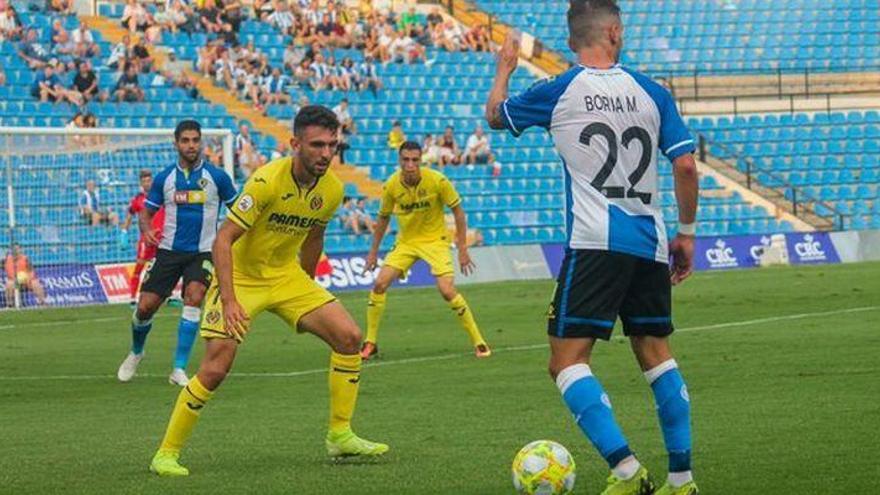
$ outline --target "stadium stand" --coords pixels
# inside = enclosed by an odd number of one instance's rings
[[[761,72],[771,70],[854,71],[877,70],[880,65],[880,34],[877,30],[880,8],[877,0],[786,0],[778,2],[766,2],[759,0],[720,0],[707,2],[688,0],[645,1],[637,0],[621,0],[626,28],[626,43],[623,62],[641,71],[654,74],[693,73]],[[565,15],[567,2],[560,0],[537,2],[525,0],[476,0],[478,6],[496,15],[499,20],[534,35],[552,49],[569,56]]]
[[[492,54],[481,52],[450,52],[429,45],[426,54],[429,63],[377,65],[384,89],[375,94],[369,91],[351,92],[320,90],[291,83],[289,93],[294,103],[306,98],[311,102],[334,106],[347,97],[358,131],[349,137],[350,150],[345,155],[347,161],[368,169],[373,180],[381,182],[395,169],[396,153],[387,146],[387,135],[394,121],[400,121],[406,134],[420,141],[428,133],[438,137],[448,125],[454,126],[456,141],[462,146],[482,115],[482,105],[492,77]],[[500,177],[487,165],[449,166],[445,170],[464,197],[471,226],[480,230],[485,245],[563,241],[560,164],[547,135],[532,131],[518,140],[501,133],[491,133],[491,145],[500,167]],[[111,230],[68,231],[79,243],[86,239],[97,248],[84,257],[64,242],[47,243],[46,224],[76,222],[70,216],[76,202],[75,192],[47,193],[39,188],[60,179],[51,175],[52,162],[37,164],[16,197],[19,227],[16,238],[27,246],[35,263],[122,261],[131,257],[131,248],[117,246]],[[180,88],[149,88],[145,103],[92,103],[88,106],[99,117],[101,126],[136,127],[170,126],[184,115],[198,117],[206,127],[236,128],[236,121],[222,106],[191,98]],[[763,207],[748,203],[739,193],[727,191],[710,176],[700,181],[703,190],[701,228],[703,235],[792,231],[794,227]],[[3,61],[11,80],[5,94],[16,95],[0,102],[0,116],[4,125],[29,126],[64,125],[73,111],[68,107],[37,102],[23,90],[35,76],[17,56],[11,43],[2,43]],[[268,22],[248,18],[241,23],[237,39],[266,57],[271,68],[283,66],[285,48],[292,38]],[[187,33],[180,31],[162,33],[160,46],[173,49],[175,57],[195,66],[201,50],[216,37],[202,32]],[[370,238],[345,231],[339,218],[329,226],[326,248],[329,253],[364,251]],[[101,186],[106,200],[119,211],[135,191],[134,166],[128,175]],[[674,196],[669,162],[661,161],[661,191],[667,227],[675,227]],[[363,50],[348,48],[323,49],[326,57],[350,58],[357,63],[363,59]],[[266,115],[287,123],[295,112],[294,105],[268,105]],[[253,140],[259,152],[268,158],[278,143],[274,137],[255,133]],[[101,3],[99,13],[117,21],[123,14],[122,4]],[[523,68],[514,77],[512,92],[526,88],[535,79]],[[27,22],[48,26],[52,20],[48,14],[30,13]],[[98,73],[102,83],[111,84],[115,76],[107,70]],[[347,183],[346,190],[349,196],[362,196],[356,185]],[[109,43],[98,39],[104,56],[112,49]],[[90,171],[83,167],[82,176],[69,178],[77,185]],[[75,17],[63,18],[69,27],[78,25]],[[7,233],[0,231],[0,245],[8,243]],[[368,201],[368,210],[376,212],[376,200]],[[57,166],[65,160],[63,155],[52,158]],[[467,85],[450,85],[450,81],[467,80]],[[393,244],[393,235],[386,237],[386,248]],[[425,15],[418,15],[415,22],[425,24]]]
[[[814,200],[833,205],[833,209],[820,204],[815,211],[820,216],[831,216],[834,210],[848,218],[843,226],[852,229],[880,228],[880,155],[880,115],[877,111],[753,115],[752,116],[691,118],[688,125],[706,135],[717,145],[709,146],[712,154],[723,159],[732,159],[740,170],[746,172],[749,164],[733,155],[752,159],[756,181],[769,187],[780,187],[790,184],[797,188],[802,201]]]

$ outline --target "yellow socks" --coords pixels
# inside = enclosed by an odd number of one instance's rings
[[[160,446],[160,451],[178,453],[190,436],[202,409],[214,394],[204,387],[196,376],[191,379],[186,387],[181,390],[175,405],[164,437]]]
[[[332,433],[337,433],[349,430],[358,394],[362,358],[359,354],[345,355],[332,352],[331,356],[329,378],[330,400],[330,419],[329,428]]]
[[[459,293],[454,299],[448,302],[449,306],[456,314],[461,325],[468,334],[472,345],[476,346],[480,344],[486,344],[474,319],[472,312],[463,296]]]
[[[387,293],[377,294],[371,291],[369,295],[367,311],[367,330],[366,341],[371,342],[375,344],[377,341],[378,327],[385,310],[386,297]]]

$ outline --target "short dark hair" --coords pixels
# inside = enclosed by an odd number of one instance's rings
[[[174,133],[175,141],[179,140],[183,132],[193,130],[197,132],[201,138],[201,126],[198,121],[191,119],[187,119],[179,122],[175,129]]]
[[[606,16],[613,16],[620,20],[620,9],[616,0],[570,0],[567,18],[572,48],[579,48],[593,45],[601,34],[597,28]]]
[[[139,178],[152,177],[152,172],[148,169],[141,169],[139,173]]]
[[[318,126],[335,132],[341,126],[335,113],[326,107],[321,105],[306,105],[300,109],[294,119],[293,129],[294,135],[301,135],[306,128],[312,126]]]
[[[421,145],[415,141],[409,140],[402,143],[399,148],[399,154],[402,154],[403,151],[410,150],[415,150],[421,153],[422,149]]]

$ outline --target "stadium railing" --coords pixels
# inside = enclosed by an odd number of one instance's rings
[[[724,167],[712,167],[737,182],[743,182],[746,188],[756,192],[797,217],[815,226],[830,230],[844,230],[846,226],[846,219],[850,216],[839,211],[833,204],[813,197],[792,183],[785,177],[767,168],[759,166],[753,159],[720,142],[711,140],[704,134],[698,133],[698,153],[701,161],[712,166],[713,159],[723,163]]]

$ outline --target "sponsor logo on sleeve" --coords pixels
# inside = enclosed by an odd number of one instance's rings
[[[254,200],[252,196],[248,194],[243,194],[239,199],[236,204],[236,208],[240,211],[245,212],[249,211],[254,205]]]

